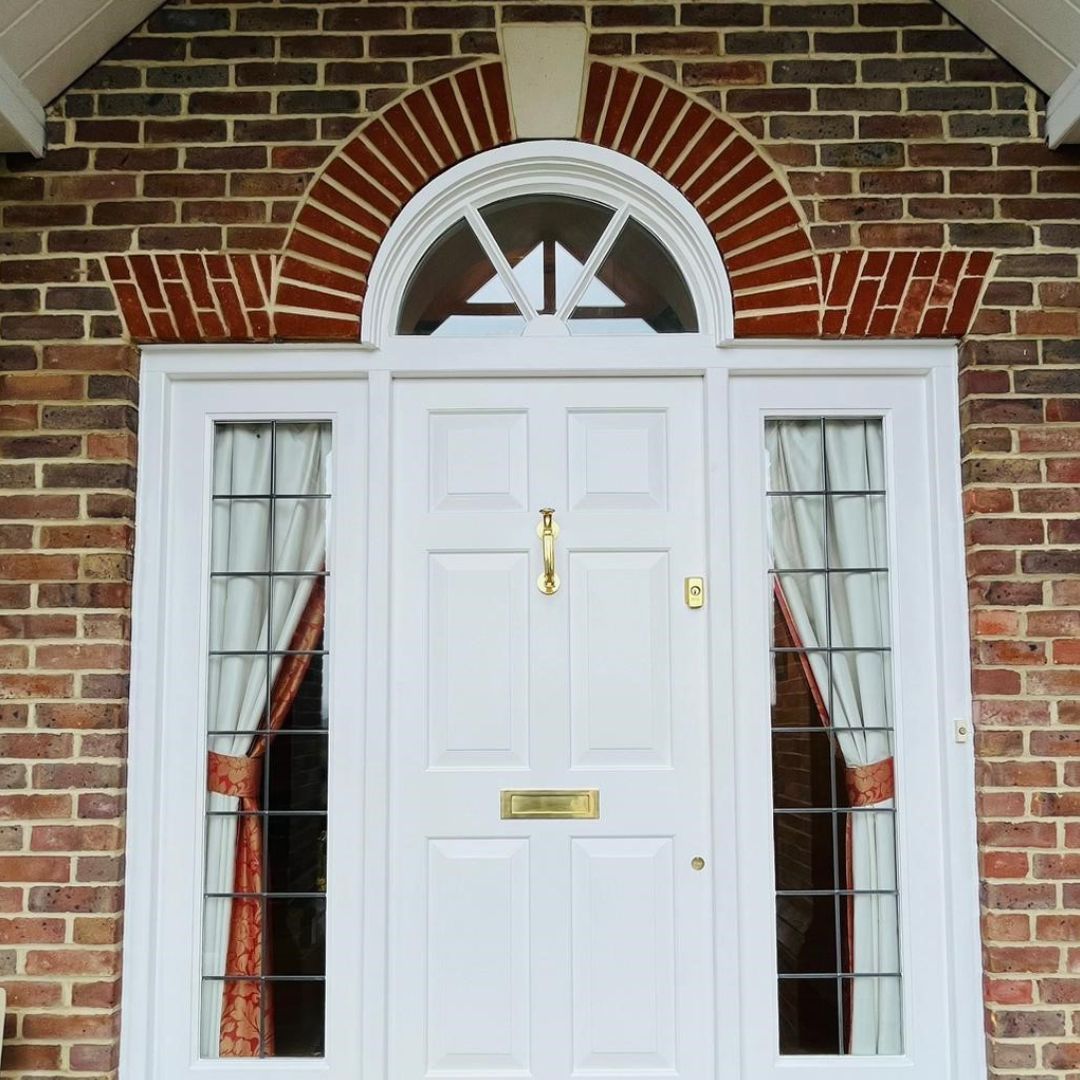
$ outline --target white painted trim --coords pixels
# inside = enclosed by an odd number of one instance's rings
[[[361,372],[336,372],[285,380],[268,371],[258,382],[228,378],[221,369],[176,379],[173,366],[149,359],[142,372],[140,404],[148,435],[140,444],[139,469],[145,480],[137,497],[138,546],[134,581],[125,930],[125,1021],[121,1038],[121,1071],[125,1076],[180,1080],[204,1074],[227,1080],[272,1073],[284,1080],[349,1073],[362,1053],[360,973],[366,958],[359,950],[364,866],[355,856],[356,838],[347,826],[329,831],[329,884],[334,894],[357,897],[356,907],[327,906],[327,975],[340,989],[327,1000],[327,1057],[317,1060],[198,1060],[198,933],[201,921],[203,806],[205,795],[205,638],[208,532],[207,489],[213,421],[219,418],[327,418],[335,424],[334,513],[328,540],[328,556],[336,584],[327,601],[327,627],[332,640],[360,645],[346,663],[330,663],[329,688],[337,723],[330,724],[330,781],[334,812],[344,823],[364,820],[363,790],[342,773],[345,761],[366,769],[365,731],[345,705],[364,684],[366,611],[366,379]],[[194,795],[188,801],[174,798],[178,788]],[[356,483],[341,482],[356,469]]]
[[[433,339],[429,337],[393,337],[383,349],[364,344],[271,346],[255,344],[234,344],[209,347],[197,345],[149,345],[142,348],[142,376],[163,371],[172,380],[215,378],[227,379],[300,378],[385,371],[395,378],[441,375],[526,376],[537,375],[701,374],[716,369],[738,374],[876,372],[928,372],[936,368],[957,372],[957,345],[951,341],[863,340],[830,341],[738,340],[716,347],[698,333],[657,336],[566,338]]]
[[[495,270],[499,278],[507,289],[526,324],[537,318],[537,314],[525,293],[524,289],[479,211],[474,205],[468,205],[465,211],[465,216],[476,237]]]
[[[42,106],[11,67],[0,57],[0,152],[29,153],[38,158],[43,157],[45,145],[45,114]]]
[[[1046,134],[1049,147],[1055,149],[1062,145],[1080,141],[1080,66],[1077,66],[1053,93],[1049,98],[1046,109]]]
[[[629,207],[624,204],[615,211],[597,242],[593,250],[584,263],[576,281],[568,292],[566,297],[556,312],[556,318],[564,321],[569,319],[618,238],[630,214]]]
[[[367,663],[365,755],[363,827],[363,886],[367,904],[363,927],[364,940],[381,944],[367,949],[363,958],[363,987],[382,988],[387,985],[389,930],[387,871],[389,841],[391,589],[390,580],[392,500],[391,422],[393,381],[387,371],[371,371],[368,380],[368,548]],[[362,1038],[360,1078],[386,1077],[387,1054],[385,1012],[373,995],[363,994],[358,1026]]]
[[[140,413],[144,419],[144,436],[139,440],[138,463],[141,473],[157,482],[138,485],[135,517],[142,535],[135,546],[132,610],[132,652],[129,715],[147,720],[129,724],[128,751],[129,770],[127,794],[126,861],[124,913],[123,972],[128,988],[122,993],[124,1020],[121,1038],[120,1070],[126,1076],[153,1076],[151,1019],[156,1012],[154,946],[157,907],[158,843],[160,807],[157,795],[160,770],[159,732],[154,719],[160,698],[163,669],[161,635],[156,613],[163,610],[169,533],[165,511],[169,492],[166,448],[169,442],[168,379],[166,367],[144,367],[140,378]]]
[[[728,749],[734,746],[737,721],[734,695],[731,532],[727,525],[731,515],[731,474],[727,432],[730,421],[731,372],[715,367],[704,373],[707,524],[706,608],[709,638],[709,692],[712,793],[712,866],[718,868],[713,880],[714,932],[714,995],[721,1020],[715,1027],[716,1079],[733,1080],[742,1054],[743,1006],[741,993],[731,994],[720,1008],[720,987],[741,986],[740,939],[739,871],[738,861],[730,859],[732,823],[737,820],[736,761]],[[721,838],[727,838],[726,851],[721,855]]]
[[[463,161],[429,183],[408,202],[389,228],[372,265],[362,316],[361,340],[374,346],[384,345],[394,336],[398,304],[421,257],[446,228],[465,215],[469,208],[520,195],[550,193],[587,199],[617,208],[627,203],[633,216],[651,230],[669,251],[678,252],[678,262],[693,296],[702,336],[716,344],[733,338],[733,303],[729,282],[715,241],[695,208],[677,189],[641,163],[612,150],[572,141],[536,140],[490,150]]]
[[[936,572],[938,668],[944,675],[939,684],[939,749],[944,790],[943,809],[952,827],[946,834],[947,912],[950,952],[947,974],[954,1011],[954,1066],[956,1076],[981,1075],[985,1067],[984,1009],[981,996],[964,990],[981,984],[983,971],[981,933],[977,913],[980,900],[977,864],[972,856],[977,850],[977,820],[974,739],[957,744],[954,734],[958,722],[972,728],[972,705],[970,674],[969,612],[957,419],[960,411],[958,380],[954,373],[940,367],[931,372],[927,384],[932,471],[932,504],[936,509],[931,525],[931,542],[934,552],[933,568]]]
[[[369,592],[347,617],[367,620],[366,731],[352,746],[364,770],[362,891],[370,902],[363,914],[366,941],[385,941],[385,896],[375,886],[385,854],[389,591],[390,407],[393,379],[419,376],[704,374],[711,436],[707,441],[712,715],[714,727],[715,831],[718,838],[740,815],[732,763],[721,755],[736,719],[733,599],[738,587],[731,562],[739,538],[730,530],[732,462],[725,426],[738,417],[731,400],[741,384],[763,377],[811,379],[819,387],[831,376],[869,386],[886,377],[920,389],[925,401],[934,513],[926,546],[936,555],[934,590],[939,598],[933,666],[938,673],[936,751],[944,819],[951,823],[945,841],[947,871],[940,887],[947,945],[942,974],[947,999],[950,1061],[940,1080],[963,1080],[985,1074],[972,749],[952,740],[953,720],[971,717],[958,459],[957,353],[954,344],[937,342],[733,342],[719,349],[699,335],[674,335],[658,339],[516,339],[509,362],[505,340],[457,342],[393,337],[383,350],[359,346],[151,346],[143,350],[141,397],[144,436],[140,443],[131,704],[129,823],[121,1075],[172,1077],[163,1073],[154,1022],[164,1009],[175,1008],[168,930],[154,924],[161,896],[162,762],[162,658],[169,646],[163,625],[169,602],[166,573],[176,553],[170,511],[176,470],[169,470],[173,394],[192,381],[225,394],[262,383],[367,380],[368,516],[366,570]],[[714,971],[721,985],[739,977],[739,943],[748,913],[735,903],[739,881],[728,866],[733,890],[716,890],[718,946]],[[370,1080],[385,1077],[385,1050],[378,1003],[372,996],[358,996],[349,1041]],[[895,1062],[828,1059],[784,1060],[777,1072],[876,1080],[897,1074]],[[749,1050],[736,1015],[727,1013],[718,1029],[716,1076],[730,1078]],[[284,1079],[328,1074],[326,1062],[267,1061],[251,1065]],[[367,988],[385,986],[386,952],[378,947],[365,949],[359,961]],[[234,1080],[253,1075],[250,1065],[182,1062],[184,1070]]]
[[[743,631],[734,638],[735,711],[759,716],[768,707],[767,614],[764,609],[764,475],[760,457],[746,456],[765,415],[883,415],[886,426],[886,455],[892,505],[903,504],[917,520],[890,515],[890,560],[898,718],[896,756],[899,797],[898,842],[902,897],[918,898],[921,911],[917,927],[906,915],[902,937],[906,1052],[893,1058],[780,1057],[776,1054],[775,931],[770,904],[763,915],[760,894],[774,880],[770,812],[768,734],[744,724],[739,728],[740,792],[733,825],[739,837],[740,939],[744,1017],[742,1048],[742,1076],[760,1080],[784,1075],[872,1080],[933,1077],[960,1080],[986,1075],[985,1046],[982,1025],[974,766],[971,744],[956,744],[953,721],[970,717],[967,619],[959,480],[957,373],[940,366],[900,373],[885,366],[818,377],[817,369],[753,374],[733,371],[729,459],[734,465],[730,522],[735,584],[732,604]],[[901,462],[896,441],[908,443]],[[921,615],[934,624],[927,634]]]

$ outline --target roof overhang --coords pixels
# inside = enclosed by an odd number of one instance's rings
[[[162,0],[4,0],[0,21],[0,152],[28,152],[40,157],[45,145],[45,107],[161,5]]]
[[[1048,100],[1046,112],[1046,132],[1048,143],[1051,148],[1056,148],[1062,145],[1080,142],[1080,67],[1076,67]]]
[[[1080,0],[938,0],[941,6],[963,23],[1048,96],[1046,133],[1050,148],[1080,141]]]
[[[43,156],[45,141],[45,114],[43,106],[30,92],[8,63],[0,58],[0,150],[30,153],[37,157]]]

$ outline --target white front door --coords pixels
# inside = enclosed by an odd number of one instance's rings
[[[388,1075],[401,1080],[430,1076],[567,1078],[573,1076],[703,1078],[712,1075],[714,1026],[706,619],[684,601],[684,578],[704,574],[706,536],[701,379],[404,380],[394,390],[389,1000]],[[572,792],[598,792],[599,817],[569,820],[503,817],[506,792],[557,791],[555,806],[576,805]],[[546,596],[537,585],[544,566],[538,529],[541,507],[554,508],[557,592]]]

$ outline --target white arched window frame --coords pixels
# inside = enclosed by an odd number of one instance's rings
[[[582,290],[611,249],[625,220],[632,218],[644,226],[669,253],[678,253],[678,264],[695,305],[699,330],[677,336],[718,345],[733,339],[733,306],[730,286],[715,240],[697,211],[679,191],[647,167],[619,153],[599,147],[556,140],[539,140],[492,150],[461,163],[429,183],[418,196],[409,202],[390,226],[372,265],[362,318],[362,340],[368,347],[383,348],[397,335],[399,304],[420,261],[447,229],[464,218],[468,220],[498,271],[501,256],[479,213],[487,205],[520,196],[565,196],[600,204],[612,210],[612,219],[589,259],[578,285]],[[525,336],[546,336],[565,332],[550,321],[553,317],[536,315],[523,305],[522,313],[530,323]]]

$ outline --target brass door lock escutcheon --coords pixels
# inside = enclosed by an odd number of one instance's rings
[[[705,585],[704,578],[695,576],[685,578],[684,585],[684,597],[687,607],[691,609],[699,609],[703,607],[705,602]]]

